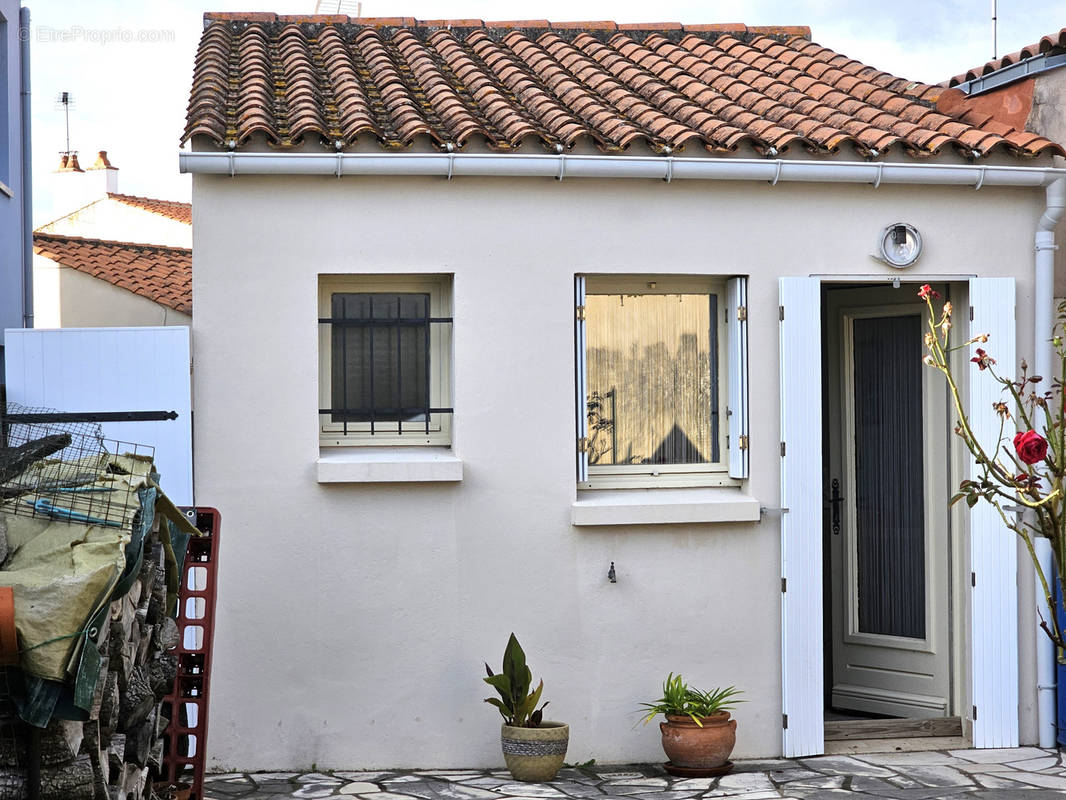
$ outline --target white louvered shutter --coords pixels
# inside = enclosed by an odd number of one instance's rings
[[[727,281],[726,303],[727,325],[728,435],[728,450],[729,476],[735,478],[748,478],[749,472],[748,370],[747,277],[737,277]]]
[[[824,752],[823,686],[822,475],[820,282],[814,278],[780,278],[779,288],[782,313],[779,331],[780,343],[781,462],[782,664],[783,751],[785,757],[800,757]]]
[[[588,481],[589,461],[586,442],[588,435],[587,400],[586,328],[585,319],[586,277],[578,275],[575,279],[575,380],[576,392],[575,396],[576,434],[576,476],[579,483]]]
[[[989,503],[979,502],[969,512],[971,569],[973,573],[970,645],[972,676],[972,701],[977,713],[973,722],[973,745],[979,748],[1006,748],[1018,746],[1018,694],[1017,537],[1003,523],[995,509]],[[995,357],[997,374],[1004,376],[1016,376],[1015,282],[1013,278],[974,278],[968,283],[973,316],[969,334],[989,333],[989,341],[985,348]],[[992,404],[1002,399],[1001,386],[985,373],[970,370],[968,414],[973,431],[985,448],[990,448],[999,434],[1000,422]],[[971,460],[969,478],[977,478],[976,463]]]

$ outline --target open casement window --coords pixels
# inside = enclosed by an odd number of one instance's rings
[[[451,419],[451,277],[434,275],[404,276],[360,276],[321,276],[319,284],[319,394],[320,444],[327,445],[450,445]]]
[[[732,485],[747,474],[746,458],[732,459],[729,447],[746,448],[746,394],[738,389],[746,379],[746,310],[736,305],[744,296],[741,278],[731,281],[703,276],[577,276],[575,283],[576,325],[577,477],[581,488],[605,488]]]

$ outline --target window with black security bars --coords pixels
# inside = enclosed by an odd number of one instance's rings
[[[434,428],[434,415],[453,413],[451,408],[433,406],[432,393],[434,363],[433,326],[451,324],[451,317],[432,317],[431,294],[421,292],[336,292],[331,294],[330,317],[318,321],[330,326],[330,408],[319,409],[329,422],[342,425],[343,433],[397,434],[421,432],[427,434]]]

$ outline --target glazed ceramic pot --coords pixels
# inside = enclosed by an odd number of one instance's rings
[[[514,727],[503,724],[501,731],[501,745],[506,764],[513,777],[518,781],[537,782],[553,780],[564,762],[569,738],[569,727],[565,723],[544,721],[538,728]]]
[[[667,715],[667,721],[660,723],[663,749],[672,764],[682,768],[713,769],[726,764],[735,745],[736,735],[736,720],[731,720],[729,712],[724,711],[700,719],[701,727],[691,717],[680,715]]]

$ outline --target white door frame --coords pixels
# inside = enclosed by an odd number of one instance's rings
[[[851,276],[780,277],[781,506],[782,602],[782,669],[783,753],[787,758],[824,753],[823,693],[822,490],[821,281],[862,281]],[[969,516],[971,569],[974,573],[969,631],[971,695],[976,714],[972,714],[974,747],[1013,747],[1018,745],[1017,561],[1014,538],[991,509],[979,504]],[[1015,350],[1014,280],[1009,278],[967,278],[973,319],[969,330],[991,334],[1002,374],[1014,374]],[[998,392],[992,381],[977,381],[969,394],[968,413],[976,433],[985,440],[1000,430],[992,404]],[[907,276],[909,282],[957,280],[962,276]],[[967,320],[960,308],[955,322]]]

